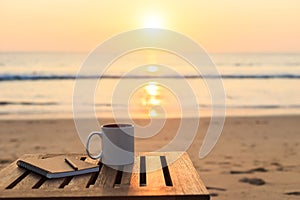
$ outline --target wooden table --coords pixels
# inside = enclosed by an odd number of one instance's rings
[[[179,152],[165,152],[157,153],[138,153],[135,158],[135,162],[133,166],[135,171],[141,173],[132,173],[116,170],[104,165],[99,161],[90,159],[84,155],[73,154],[67,155],[89,162],[99,164],[100,172],[92,173],[78,176],[55,179],[47,179],[34,173],[18,167],[16,161],[4,169],[0,173],[0,199],[99,199],[103,200],[107,199],[111,200],[116,199],[132,199],[136,200],[143,199],[189,199],[206,200],[211,198],[193,165],[187,153]],[[139,172],[143,169],[151,167],[154,165],[165,166],[166,162],[168,165],[167,167],[161,167],[155,171],[145,173]],[[42,157],[57,156],[52,154],[43,155],[31,154],[20,157]],[[169,165],[168,162],[179,155],[179,159]]]

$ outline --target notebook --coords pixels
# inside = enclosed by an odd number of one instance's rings
[[[95,172],[99,172],[99,166],[95,164],[88,163],[78,159],[64,156],[54,156],[56,157],[44,158],[27,158],[18,160],[17,163],[18,166],[34,172],[50,179],[55,178],[59,178],[78,175]]]

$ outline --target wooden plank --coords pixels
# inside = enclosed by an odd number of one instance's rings
[[[82,189],[86,189],[86,188],[88,184],[88,183],[92,177],[93,174],[91,173],[87,174],[77,176],[74,176],[72,180],[71,180],[69,184],[64,187],[66,189],[78,190]]]
[[[165,183],[164,175],[162,169],[160,158],[160,156],[146,156],[146,187],[152,188],[157,187],[162,187],[166,186]]]
[[[4,189],[10,185],[13,182],[25,173],[26,171],[25,169],[19,168],[17,167],[16,162],[14,162],[11,164],[2,171],[1,170],[0,177],[0,190]]]
[[[86,188],[86,187],[88,183],[92,177],[93,174],[91,173],[87,174],[86,174],[78,176],[74,176],[68,185],[65,186],[66,189],[70,189],[75,190],[75,189],[77,190]],[[94,160],[88,157],[85,160],[85,162],[88,162],[94,164],[98,164],[99,160]]]
[[[139,186],[140,164],[140,156],[136,155],[134,161],[133,169],[132,170],[132,174],[130,176],[130,187],[133,188],[138,188]]]
[[[172,177],[173,185],[176,189],[178,193],[181,187],[183,193],[186,194],[202,194],[207,195],[209,194],[193,165],[187,153],[183,153],[180,158],[171,164],[168,164],[170,163],[176,159],[181,153],[169,153],[171,154],[167,154],[166,158],[171,176]]]
[[[65,178],[61,178],[57,179],[48,179],[38,188],[44,190],[48,190],[59,189],[59,186],[63,183],[64,179]]]
[[[171,152],[166,152],[164,155],[166,160],[168,169],[170,174],[170,176],[172,180],[172,184],[175,191],[175,193],[180,194],[184,194],[184,192],[182,188],[181,184],[185,184],[186,183],[181,183],[181,181],[179,177],[177,175],[177,169],[179,168],[180,171],[180,163],[176,163],[176,162],[171,164],[171,162],[175,161],[177,159],[181,159],[181,156],[182,152],[175,152],[169,153]]]
[[[134,164],[129,164],[131,165],[125,165],[123,168],[123,172],[121,182],[120,187],[129,187],[130,185],[131,178],[134,166]]]
[[[137,152],[137,155],[140,156],[161,156],[166,154],[168,152]]]
[[[13,189],[14,190],[19,190],[19,189],[31,191],[29,190],[33,189],[31,188],[37,184],[35,183],[38,183],[42,177],[39,175],[32,172],[30,172],[27,176],[16,185]]]
[[[0,176],[0,190],[3,189],[4,189],[8,186],[13,182],[23,175],[26,175],[26,170],[17,166],[17,160],[16,160],[8,166],[2,170],[1,169]],[[19,158],[19,159],[23,159],[31,157],[36,157],[39,155],[35,154],[24,154],[24,155]]]
[[[199,186],[201,188],[201,192],[200,193],[202,192],[203,193],[209,194],[205,186],[200,177],[191,160],[187,153],[185,152],[182,156],[182,158],[185,162],[186,166],[191,170],[189,171],[192,175],[193,173],[193,177],[195,181],[195,186]]]
[[[121,181],[121,183],[120,187],[122,188],[126,188],[131,186],[132,187],[138,187],[139,185],[139,168],[140,158],[137,154],[136,156],[135,154],[134,163],[129,165],[125,165],[123,169],[123,173]]]
[[[117,172],[117,170],[110,167],[106,165],[103,165],[99,174],[98,178],[93,186],[96,187],[113,188]]]
[[[90,188],[92,189],[80,190],[61,190],[63,189],[47,191],[43,190],[33,190],[30,192],[26,192],[22,191],[16,193],[16,192],[12,190],[8,190],[0,193],[0,199],[6,199],[10,198],[15,199],[44,199],[42,198],[49,199],[71,199],[69,200],[76,199],[95,199],[107,200],[118,199],[135,200],[152,199],[163,200],[172,199],[201,200],[206,198],[199,198],[199,195],[184,195],[180,194],[172,193],[172,191],[167,189],[165,190],[157,190],[158,192],[150,190],[123,188],[117,188],[119,189],[111,188]]]

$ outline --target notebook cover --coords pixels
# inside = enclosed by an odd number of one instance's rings
[[[22,159],[17,161],[17,165],[24,168],[39,174],[48,178],[59,178],[63,177],[72,176],[99,171],[99,166],[97,165],[82,161],[78,159],[68,157],[68,159],[72,161],[78,168],[78,170],[76,170],[69,165],[65,160],[66,156],[55,156],[57,157],[43,158],[28,158]]]

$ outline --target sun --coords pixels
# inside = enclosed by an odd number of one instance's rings
[[[163,22],[164,22],[162,18],[158,15],[148,15],[144,17],[142,24],[144,28],[162,28],[163,26]]]

